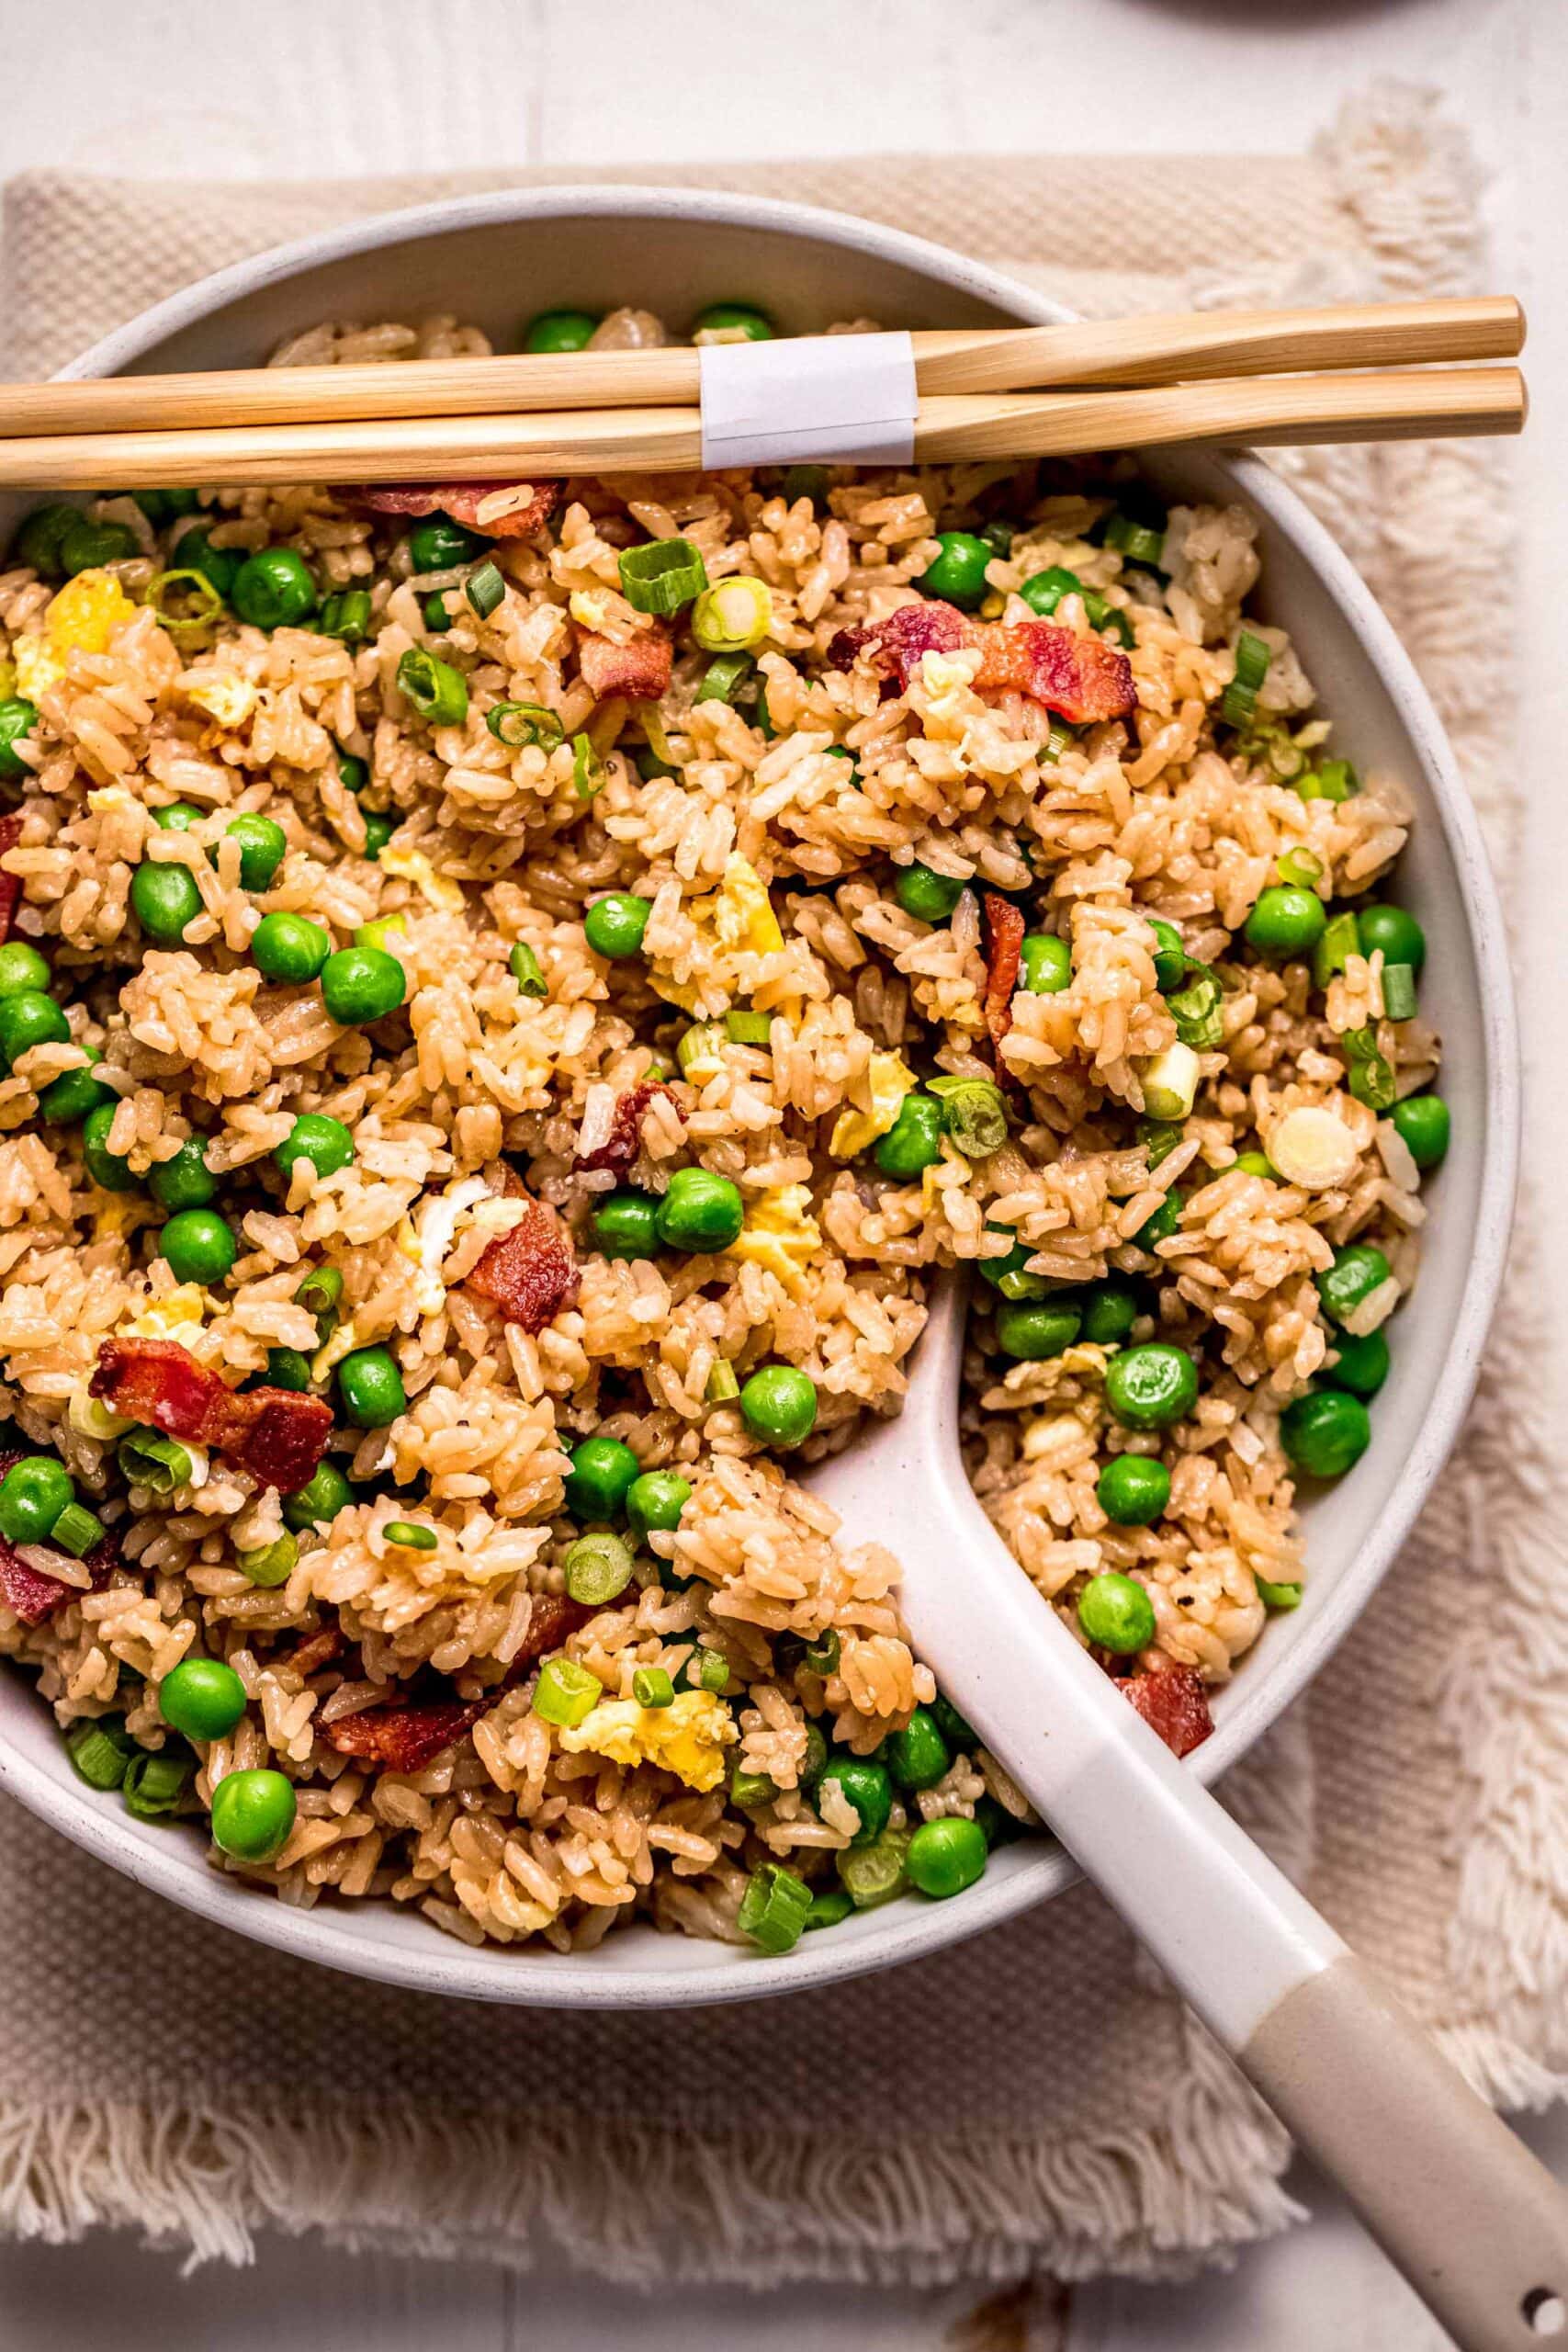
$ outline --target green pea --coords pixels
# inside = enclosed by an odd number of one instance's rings
[[[746,340],[760,341],[773,339],[775,330],[768,315],[754,307],[732,302],[718,302],[706,306],[693,322],[693,336],[706,333],[740,334]]]
[[[264,975],[277,981],[302,984],[318,978],[332,952],[330,934],[323,928],[295,913],[275,912],[264,916],[252,935],[250,946],[251,956]]]
[[[630,893],[614,892],[598,900],[586,910],[582,924],[589,947],[609,959],[620,960],[638,954],[653,902]]]
[[[334,1463],[322,1459],[307,1485],[285,1497],[281,1510],[286,1526],[298,1532],[329,1524],[352,1499],[352,1489],[346,1477]]]
[[[107,1138],[118,1107],[118,1097],[99,1104],[86,1114],[83,1129],[84,1161],[93,1181],[105,1191],[120,1192],[135,1190],[137,1182],[130,1170],[128,1159],[108,1149]]]
[[[835,1783],[860,1817],[860,1826],[850,1840],[852,1849],[872,1845],[883,1834],[890,1818],[894,1791],[886,1769],[874,1758],[852,1756],[835,1756],[829,1760],[818,1783],[818,1795],[830,1783]]]
[[[16,747],[32,735],[38,727],[39,716],[36,705],[25,697],[14,696],[0,701],[0,779],[11,782],[23,781],[34,773],[30,765],[21,758]]]
[[[39,989],[29,988],[0,998],[0,1057],[9,1069],[27,1052],[38,1045],[70,1042],[70,1029],[66,1015],[55,1000]]]
[[[1179,1230],[1183,1203],[1180,1195],[1173,1187],[1166,1193],[1159,1205],[1133,1237],[1134,1245],[1153,1254],[1157,1242],[1172,1236]]]
[[[563,1485],[567,1508],[581,1523],[619,1519],[630,1489],[641,1474],[637,1454],[621,1442],[600,1435],[584,1439],[570,1453],[571,1468]]]
[[[434,633],[443,633],[450,628],[453,616],[449,613],[447,602],[448,593],[446,589],[433,592],[423,599],[423,616],[426,628]]]
[[[238,1252],[233,1232],[224,1218],[209,1208],[194,1208],[179,1212],[165,1222],[159,1238],[159,1250],[178,1282],[211,1285],[223,1281],[231,1270]]]
[[[1021,986],[1027,993],[1055,993],[1063,991],[1070,985],[1072,977],[1071,949],[1065,940],[1050,933],[1029,933],[1022,939],[1021,951]]]
[[[388,1426],[406,1411],[408,1400],[398,1364],[387,1347],[372,1346],[351,1352],[336,1367],[339,1396],[349,1419],[361,1430]]]
[[[1335,1333],[1334,1344],[1338,1361],[1331,1366],[1325,1366],[1321,1376],[1334,1386],[1365,1398],[1375,1396],[1385,1383],[1391,1365],[1390,1348],[1384,1333],[1380,1329],[1359,1339],[1342,1331]]]
[[[446,516],[438,514],[418,522],[409,533],[408,547],[412,571],[416,575],[451,569],[472,561],[483,551],[489,541]]]
[[[103,1059],[100,1050],[85,1045],[80,1049],[88,1057],[86,1064],[63,1073],[44,1089],[39,1099],[39,1115],[51,1124],[77,1125],[100,1106],[108,1106],[111,1115],[118,1098],[112,1090],[93,1076],[93,1068]]]
[[[13,1464],[0,1482],[0,1534],[12,1544],[39,1544],[49,1536],[61,1514],[74,1501],[74,1483],[63,1465],[53,1456],[33,1455]]]
[[[676,1170],[660,1204],[657,1222],[660,1239],[668,1246],[694,1254],[708,1254],[728,1249],[741,1233],[745,1217],[744,1202],[738,1187],[728,1179],[697,1166]]]
[[[201,892],[193,873],[184,864],[142,862],[134,871],[130,887],[130,902],[146,936],[163,944],[181,942],[187,927],[202,910]]]
[[[226,836],[241,842],[240,886],[248,892],[262,892],[269,888],[287,852],[287,839],[282,827],[270,818],[253,812],[243,812],[226,827]],[[209,863],[218,865],[218,852],[216,846],[209,851]]]
[[[312,1387],[312,1375],[310,1359],[300,1351],[291,1348],[274,1347],[267,1351],[265,1385],[296,1393],[306,1393]]]
[[[1155,1637],[1156,1621],[1152,1601],[1143,1585],[1120,1572],[1111,1571],[1089,1577],[1078,1598],[1077,1610],[1079,1623],[1089,1642],[1117,1654],[1133,1654],[1148,1646]]]
[[[183,487],[175,489],[151,488],[135,491],[130,493],[149,522],[161,528],[166,522],[199,512],[199,494],[194,488]]]
[[[243,1719],[247,1702],[243,1683],[232,1666],[212,1658],[186,1657],[171,1669],[157,1688],[158,1705],[164,1723],[192,1740],[213,1741],[226,1737]]]
[[[210,1825],[213,1840],[220,1849],[235,1859],[253,1863],[264,1863],[273,1859],[288,1842],[296,1819],[297,1803],[294,1789],[282,1773],[265,1768],[229,1772],[212,1794]]]
[[[135,533],[128,525],[115,521],[96,522],[79,514],[60,537],[58,561],[67,578],[134,558],[141,551]]]
[[[218,1195],[219,1182],[208,1168],[202,1138],[193,1136],[185,1139],[172,1157],[154,1164],[148,1174],[148,1188],[162,1206],[173,1212],[205,1206]]]
[[[686,1478],[674,1472],[658,1471],[640,1474],[626,1490],[624,1499],[627,1523],[641,1543],[650,1532],[674,1532],[693,1491]]]
[[[996,1338],[1001,1352],[1014,1361],[1041,1361],[1059,1356],[1078,1338],[1082,1319],[1077,1306],[1058,1295],[1055,1299],[1003,1304],[996,1313]]]
[[[17,564],[37,571],[45,579],[57,581],[64,577],[60,548],[65,533],[82,520],[81,510],[64,502],[56,502],[33,509],[24,519],[17,531],[9,554]]]
[[[803,1442],[815,1427],[818,1412],[818,1392],[809,1376],[795,1367],[774,1363],[751,1374],[740,1388],[739,1402],[748,1430],[761,1442],[787,1450]]]
[[[1162,919],[1150,917],[1149,925],[1156,943],[1154,964],[1156,985],[1163,994],[1179,989],[1186,971],[1189,959],[1179,933],[1174,925]]]
[[[1248,944],[1268,955],[1299,956],[1310,953],[1323,934],[1327,920],[1323,901],[1314,891],[1301,887],[1282,885],[1267,888],[1260,895],[1244,928]]]
[[[1325,1313],[1335,1324],[1343,1324],[1367,1298],[1392,1276],[1392,1269],[1383,1252],[1372,1244],[1354,1244],[1337,1252],[1332,1266],[1314,1278]]]
[[[894,885],[897,902],[903,910],[919,919],[933,924],[945,922],[953,912],[966,885],[963,880],[940,874],[919,861],[899,869]]]
[[[27,942],[13,939],[0,945],[0,997],[7,997],[26,991],[46,991],[51,978],[50,967],[42,956]]]
[[[175,802],[152,811],[156,825],[162,830],[183,832],[202,822],[206,812],[192,804],[182,802]]]
[[[1004,1299],[1014,1302],[1043,1299],[1051,1288],[1045,1277],[1028,1272],[1028,1261],[1034,1253],[1034,1245],[1016,1241],[1004,1257],[983,1257],[975,1261],[980,1276],[999,1292]],[[987,1232],[1010,1233],[1012,1227],[988,1224]]]
[[[910,1837],[904,1865],[912,1885],[932,1899],[947,1899],[961,1893],[977,1882],[986,1870],[988,1849],[986,1835],[978,1821],[959,1815],[922,1823]]]
[[[1114,1418],[1124,1426],[1140,1430],[1163,1429],[1190,1415],[1198,1402],[1199,1373],[1191,1355],[1179,1347],[1166,1342],[1146,1342],[1118,1354],[1106,1368],[1105,1385],[1106,1401]]]
[[[1418,1169],[1426,1171],[1440,1164],[1448,1152],[1450,1137],[1450,1111],[1444,1098],[1430,1093],[1409,1096],[1394,1105],[1390,1115],[1396,1131],[1406,1144]]]
[[[979,1743],[977,1733],[945,1695],[940,1691],[931,1704],[931,1713],[951,1749],[973,1754]]]
[[[1089,1288],[1083,1298],[1083,1340],[1100,1346],[1118,1345],[1129,1336],[1140,1312],[1138,1295],[1130,1283],[1112,1277]]]
[[[1363,1400],[1347,1391],[1336,1388],[1314,1391],[1293,1401],[1280,1417],[1280,1438],[1287,1458],[1302,1474],[1323,1479],[1337,1479],[1355,1464],[1371,1442],[1371,1419]]]
[[[399,959],[383,949],[355,946],[329,955],[321,971],[321,998],[332,1019],[344,1025],[366,1025],[386,1017],[403,1004],[406,993],[406,977]]]
[[[948,1772],[952,1761],[946,1741],[932,1712],[917,1706],[906,1725],[889,1736],[885,1750],[887,1770],[897,1787],[916,1792],[934,1787]]]
[[[1419,977],[1426,959],[1427,944],[1423,927],[1405,909],[1387,904],[1375,904],[1358,910],[1357,921],[1362,953],[1370,957],[1374,951],[1382,950],[1385,965],[1409,965],[1414,977]]]
[[[314,580],[302,556],[294,548],[270,547],[256,551],[244,561],[233,580],[228,598],[241,620],[265,631],[300,624],[316,610],[317,594]]]
[[[566,309],[541,312],[533,319],[525,331],[523,348],[526,353],[536,355],[579,351],[588,346],[599,322],[593,315],[584,311]]]
[[[297,1161],[308,1159],[321,1176],[330,1175],[350,1166],[355,1155],[354,1137],[347,1127],[335,1118],[321,1114],[302,1114],[296,1117],[288,1136],[274,1149],[273,1161],[286,1179],[290,1178]]]
[[[1120,1526],[1145,1526],[1160,1517],[1168,1506],[1171,1486],[1170,1474],[1163,1463],[1131,1453],[1114,1457],[1103,1468],[1097,1482],[1097,1498],[1108,1520]]]
[[[942,1102],[925,1092],[914,1091],[905,1096],[893,1127],[878,1140],[873,1158],[883,1173],[897,1181],[910,1181],[941,1159],[944,1118]]]
[[[659,1196],[639,1188],[625,1187],[602,1198],[592,1211],[590,1223],[595,1244],[607,1258],[637,1261],[655,1256],[659,1246],[658,1222],[660,1205]]]
[[[986,540],[968,532],[949,531],[938,535],[939,554],[916,584],[927,596],[942,599],[968,611],[977,608],[988,592],[985,571],[995,552]]]
[[[366,834],[365,858],[373,862],[378,861],[381,854],[397,830],[400,820],[395,812],[366,811],[364,817]]]
[[[247,561],[243,548],[212,547],[209,529],[197,526],[179,535],[173,557],[179,568],[195,571],[207,580],[225,604],[231,604],[235,582]]]

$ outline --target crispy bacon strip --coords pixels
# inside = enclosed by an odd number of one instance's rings
[[[467,1288],[500,1306],[506,1321],[519,1323],[530,1335],[541,1331],[561,1307],[570,1304],[577,1295],[579,1279],[570,1238],[558,1218],[537,1200],[529,1199],[524,1219],[488,1246],[468,1278]]]
[[[40,1623],[67,1600],[79,1596],[79,1589],[26,1563],[8,1541],[0,1537],[0,1600],[28,1626]],[[112,1533],[107,1533],[101,1543],[84,1556],[84,1565],[90,1570],[94,1591],[104,1587],[119,1560],[118,1545]],[[0,1449],[0,1479],[17,1462],[26,1457],[18,1449]]]
[[[8,939],[16,908],[20,899],[22,885],[20,877],[0,868],[0,944]],[[17,846],[22,828],[20,813],[14,813],[0,820],[0,856]]]
[[[593,632],[581,634],[578,647],[581,675],[596,700],[622,697],[633,700],[657,700],[669,690],[671,676],[673,642],[662,630],[642,632],[624,644]]]
[[[1017,987],[1025,922],[1022,911],[995,891],[982,894],[987,937],[985,1012],[987,1023],[1000,1069],[999,1049],[1012,1022],[1011,1001]]]
[[[503,480],[433,484],[352,485],[341,487],[335,494],[347,503],[378,514],[418,517],[441,511],[458,523],[492,539],[525,538],[542,526],[553,512],[559,495],[559,484],[515,484]],[[479,519],[480,504],[502,492],[525,488],[531,492],[530,499],[512,511]]]
[[[674,1102],[672,1091],[664,1081],[645,1079],[631,1089],[617,1095],[610,1135],[604,1142],[587,1154],[579,1157],[574,1164],[581,1170],[610,1170],[624,1177],[634,1162],[641,1147],[642,1123],[654,1099],[661,1095]]]
[[[321,1738],[336,1751],[394,1772],[414,1773],[463,1736],[546,1652],[559,1646],[570,1634],[597,1612],[561,1596],[543,1595],[535,1598],[528,1631],[501,1685],[478,1700],[385,1707],[345,1716],[321,1729]]]
[[[980,624],[940,601],[901,606],[879,621],[839,631],[829,646],[829,666],[846,670],[863,658],[877,674],[907,685],[926,652],[976,649],[982,656],[975,684],[978,692],[1019,691],[1077,725],[1130,716],[1137,704],[1127,656],[1098,637],[1078,639],[1071,631],[1043,619],[1016,624]]]
[[[338,1626],[326,1626],[308,1638],[286,1657],[277,1661],[306,1679],[333,1664],[347,1647],[346,1637]]]
[[[176,1342],[139,1339],[103,1341],[89,1392],[126,1418],[176,1438],[214,1447],[263,1483],[290,1492],[309,1481],[320,1461],[333,1424],[331,1408],[323,1399],[267,1385],[239,1395]]]
[[[1138,1672],[1119,1684],[1127,1699],[1178,1758],[1184,1757],[1208,1738],[1213,1728],[1205,1689],[1198,1670],[1189,1667],[1176,1667],[1166,1670]]]

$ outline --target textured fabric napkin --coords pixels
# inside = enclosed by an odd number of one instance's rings
[[[1284,2137],[1085,1887],[982,1940],[903,1972],[773,2004],[663,2017],[547,2014],[441,2002],[317,1971],[160,1905],[7,1804],[0,1808],[0,1942],[35,1997],[0,2003],[0,2230],[62,2239],[98,2224],[131,2225],[180,2247],[242,2258],[258,2224],[527,2265],[551,2242],[610,2276],[943,2278],[1177,2268],[1286,2225]],[[1517,1280],[1467,1437],[1416,1538],[1337,1658],[1224,1792],[1356,1944],[1388,1970],[1493,2098],[1540,2102],[1568,2085],[1568,1917],[1540,1814],[1564,1758],[1568,1594],[1530,1539],[1560,1472],[1530,1414],[1529,1311]],[[1379,91],[1352,109],[1312,159],[1075,164],[1077,184],[1115,187],[1115,202],[1064,209],[1057,164],[1037,156],[990,168],[982,215],[966,164],[915,157],[627,175],[797,197],[943,239],[957,221],[983,256],[1091,311],[1472,288],[1482,265],[1468,153],[1416,94]],[[1495,660],[1507,653],[1506,548],[1497,460],[1476,445],[1280,457],[1376,587],[1444,707],[1506,870],[1513,815]],[[39,175],[8,189],[2,256],[13,372],[47,373],[118,320],[240,254],[365,212],[518,178],[509,175],[283,187],[158,187]],[[1475,1609],[1475,1560],[1487,1561],[1488,1608]]]

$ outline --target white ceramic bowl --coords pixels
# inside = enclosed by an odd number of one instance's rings
[[[1501,1272],[1516,1177],[1517,1068],[1506,938],[1477,828],[1436,717],[1406,656],[1353,568],[1280,481],[1252,458],[1163,452],[1148,469],[1167,493],[1243,501],[1261,523],[1266,613],[1288,625],[1337,722],[1337,742],[1359,763],[1397,771],[1415,790],[1420,815],[1398,881],[1431,941],[1422,1010],[1443,1032],[1455,1145],[1428,1190],[1433,1208],[1419,1288],[1400,1315],[1393,1373],[1377,1405],[1375,1442],[1353,1476],[1308,1506],[1311,1577],[1302,1609],[1275,1622],[1214,1707],[1216,1731],[1189,1766],[1210,1781],[1240,1755],[1306,1682],[1356,1619],[1407,1531],[1453,1441],[1471,1393]],[[409,319],[451,310],[509,345],[522,319],[549,306],[646,305],[678,324],[716,299],[756,300],[790,333],[863,314],[889,326],[951,326],[1065,317],[1057,305],[946,250],[860,220],[784,204],[673,191],[581,188],[497,194],[385,217],[244,261],[163,304],[101,342],[66,372],[84,375],[256,365],[284,334],[325,316]],[[1074,1866],[1045,1838],[1000,1851],[979,1886],[950,1904],[910,1897],[854,1918],[777,1961],[636,1927],[583,1957],[461,1946],[402,1907],[325,1903],[310,1912],[290,1909],[212,1871],[197,1831],[142,1824],[74,1779],[52,1721],[22,1675],[0,1676],[0,1784],[88,1851],[176,1902],[256,1939],[352,1973],[445,1994],[548,2006],[672,2007],[795,1990],[924,1954],[1021,1911],[1070,1883]]]

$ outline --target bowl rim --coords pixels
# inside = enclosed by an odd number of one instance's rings
[[[1242,1696],[1188,1766],[1206,1783],[1217,1778],[1302,1693],[1361,1613],[1416,1519],[1455,1441],[1472,1394],[1506,1262],[1516,1186],[1520,1113],[1520,1070],[1514,994],[1501,903],[1472,804],[1438,717],[1408,654],[1352,562],[1279,474],[1245,450],[1206,451],[1247,503],[1294,545],[1360,639],[1429,785],[1452,863],[1477,965],[1487,1072],[1480,1192],[1469,1270],[1429,1409],[1399,1477],[1320,1615],[1255,1690]],[[798,1993],[935,1953],[1021,1914],[1081,1874],[1056,1846],[983,1879],[959,1905],[893,1905],[874,1933],[811,1939],[784,1958],[749,1957],[741,1967],[730,1947],[717,1947],[713,1963],[639,1976],[634,1964],[608,1968],[600,1953],[550,1955],[547,1963],[507,1948],[464,1946],[431,1928],[428,1948],[344,1934],[341,1913],[295,1909],[212,1869],[184,1844],[133,1842],[117,1817],[48,1775],[0,1736],[0,1786],[80,1848],[184,1908],[238,1933],[343,1973],[426,1993],[547,2008],[679,2008]],[[1068,307],[958,252],[869,220],[777,198],[626,183],[504,188],[379,213],[278,245],[228,265],[121,323],[57,373],[62,379],[114,374],[232,300],[420,237],[561,217],[699,221],[809,238],[900,266],[1032,323],[1055,323],[1077,316]]]

